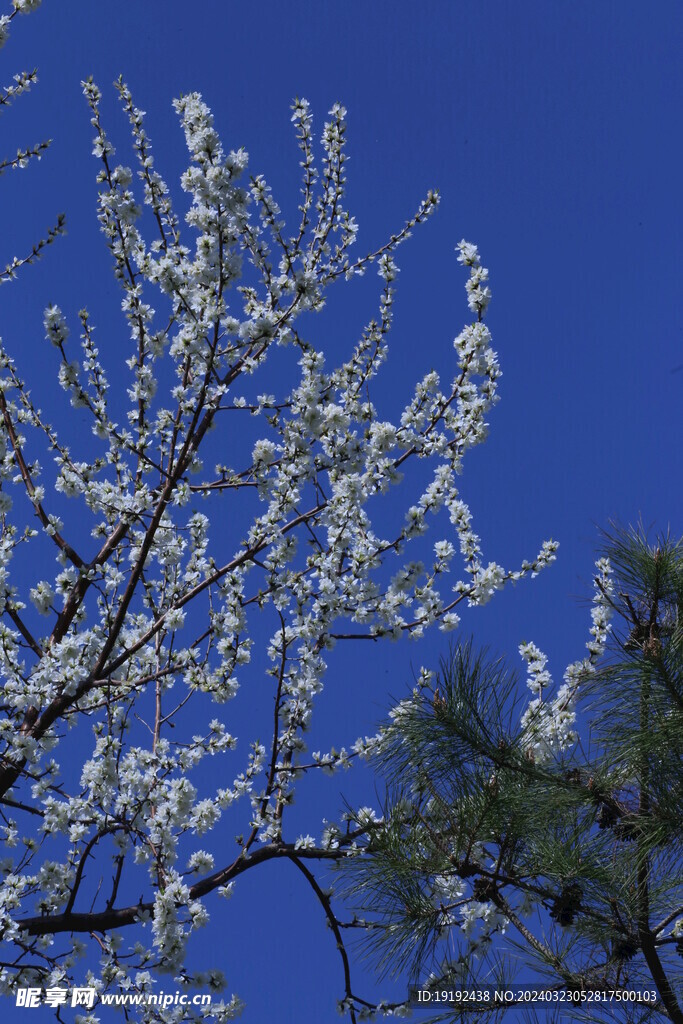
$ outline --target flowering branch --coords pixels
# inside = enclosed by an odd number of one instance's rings
[[[188,201],[183,219],[157,169],[144,118],[122,79],[115,84],[131,132],[138,173],[119,163],[100,116],[100,90],[91,79],[83,83],[99,166],[99,219],[113,262],[129,338],[128,389],[113,388],[88,309],[79,310],[80,356],[74,358],[67,314],[54,304],[45,309],[43,325],[62,391],[89,419],[94,440],[73,447],[44,418],[10,356],[3,352],[0,385],[0,661],[5,685],[0,734],[0,794],[5,806],[31,815],[21,835],[16,821],[3,817],[7,846],[21,845],[22,856],[6,858],[0,901],[0,931],[16,948],[16,968],[0,973],[0,989],[34,977],[71,978],[84,948],[68,936],[90,934],[103,968],[97,985],[138,985],[136,971],[185,972],[186,942],[209,918],[203,898],[215,890],[226,896],[241,873],[272,859],[291,860],[311,884],[341,948],[346,1007],[355,1021],[372,1006],[352,995],[349,962],[328,897],[312,869],[360,854],[375,824],[369,819],[348,832],[327,824],[320,842],[287,834],[295,785],[315,768],[330,774],[375,750],[379,735],[304,756],[330,653],[338,640],[420,637],[430,628],[456,629],[458,605],[483,606],[496,591],[551,564],[558,544],[550,540],[516,571],[486,561],[457,483],[467,451],[484,441],[501,371],[484,318],[491,294],[476,246],[463,241],[457,246],[472,320],[455,339],[455,378],[445,387],[434,371],[416,383],[397,424],[384,419],[370,399],[369,385],[389,356],[398,247],[437,209],[438,193],[430,192],[401,230],[363,256],[352,257],[358,226],[345,208],[346,113],[336,104],[322,132],[322,163],[316,166],[309,104],[297,99],[292,111],[302,168],[300,216],[290,236],[265,177],[247,174],[247,153],[224,150],[206,103],[194,92],[175,102],[190,157],[180,183]],[[375,264],[381,281],[378,313],[334,362],[308,339],[330,288]],[[274,704],[266,728],[267,741],[232,736],[226,706],[262,677],[252,653],[265,647]],[[388,529],[370,515],[378,497],[392,490],[404,504],[403,524]],[[27,588],[12,572],[12,557],[21,542],[35,552],[42,576]],[[112,880],[84,911],[86,864]],[[223,858],[230,827],[236,835],[236,855],[217,870],[214,852],[197,847],[200,835]],[[209,756],[223,765],[210,789],[194,770]],[[140,940],[121,956],[110,933],[125,926]],[[74,500],[82,506],[68,532],[62,520]],[[44,537],[57,560],[54,575],[45,569]],[[430,465],[429,483],[418,488],[417,461]],[[49,452],[51,469],[44,470],[33,452],[38,444]],[[224,502],[212,520],[201,510],[206,500]],[[461,579],[452,567],[458,545],[465,564]],[[145,208],[155,237],[150,242],[142,232]],[[429,516],[441,536],[425,544]],[[14,86],[17,95],[35,80],[29,74]],[[87,750],[74,776],[73,751]],[[220,1019],[237,1012],[234,999]],[[67,750],[63,766],[52,754]]]

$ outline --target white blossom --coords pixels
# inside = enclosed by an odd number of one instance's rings
[[[30,596],[31,600],[41,614],[46,615],[50,613],[52,603],[55,598],[55,594],[50,585],[47,581],[40,581],[36,587],[30,589]]]
[[[27,14],[37,9],[43,0],[12,0],[14,8],[21,14]]]
[[[59,307],[53,305],[46,309],[44,315],[44,325],[47,338],[57,347],[61,347],[67,339],[69,331],[63,314]]]

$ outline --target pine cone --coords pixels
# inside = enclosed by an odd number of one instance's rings
[[[580,886],[576,883],[570,883],[564,887],[559,895],[554,899],[550,912],[550,917],[563,927],[571,925],[574,921],[576,913],[580,907],[581,899],[581,891]]]
[[[497,888],[495,881],[487,878],[480,877],[473,883],[473,894],[476,899],[481,902],[486,902],[491,900],[496,896]]]

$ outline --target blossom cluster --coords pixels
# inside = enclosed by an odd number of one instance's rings
[[[545,760],[555,751],[564,750],[577,740],[575,725],[576,717],[575,704],[581,684],[590,675],[594,673],[597,660],[603,654],[611,626],[613,585],[609,558],[600,558],[596,563],[596,573],[594,579],[594,595],[591,610],[590,640],[586,644],[588,656],[567,666],[562,685],[550,699],[544,699],[544,691],[552,685],[550,673],[546,670],[547,658],[533,643],[520,644],[519,652],[527,666],[528,685],[533,695],[521,720],[525,731],[525,745],[537,761]]]

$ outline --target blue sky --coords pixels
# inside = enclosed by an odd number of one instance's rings
[[[463,629],[515,662],[518,642],[531,639],[547,652],[557,678],[585,643],[595,530],[613,518],[681,533],[680,412],[683,389],[682,227],[680,112],[683,15],[675,0],[556,4],[545,1],[464,3],[459,0],[280,4],[207,1],[192,8],[179,0],[121,0],[116,4],[47,0],[34,16],[14,20],[11,40],[1,54],[5,84],[19,68],[39,67],[39,86],[2,118],[3,154],[48,135],[55,141],[42,162],[0,181],[0,263],[21,252],[64,210],[70,232],[1,296],[0,335],[47,402],[56,370],[45,357],[41,310],[55,301],[72,317],[85,304],[112,344],[110,380],[126,352],[116,345],[119,298],[95,216],[96,188],[88,111],[78,83],[91,73],[103,90],[105,122],[125,163],[126,126],[109,83],[122,73],[146,115],[159,170],[174,185],[185,165],[184,143],[170,101],[181,93],[199,89],[212,109],[226,148],[246,147],[252,173],[264,173],[285,213],[297,207],[298,155],[288,117],[294,95],[308,97],[320,129],[329,105],[338,99],[349,109],[349,208],[360,224],[359,249],[372,249],[402,224],[430,187],[441,190],[442,208],[401,251],[391,357],[384,371],[384,396],[390,413],[405,404],[413,381],[435,364],[446,376],[455,364],[451,343],[467,318],[463,273],[452,250],[462,236],[478,244],[494,295],[487,319],[504,373],[487,443],[468,457],[461,494],[470,504],[486,557],[514,568],[550,536],[561,542],[556,565],[463,619]],[[302,880],[269,867],[246,876],[232,902],[216,913],[220,934],[206,934],[197,956],[219,958],[232,988],[247,1001],[246,1021],[332,1021],[343,986],[332,938]],[[319,747],[367,733],[410,682],[410,665],[435,664],[447,641],[435,633],[419,645],[346,652],[330,669],[330,686],[321,705]],[[374,293],[354,283],[337,299],[325,324],[332,348],[355,334],[373,311]],[[353,801],[371,788],[348,775],[313,791],[297,812],[313,831],[323,812],[343,809],[339,789]]]

